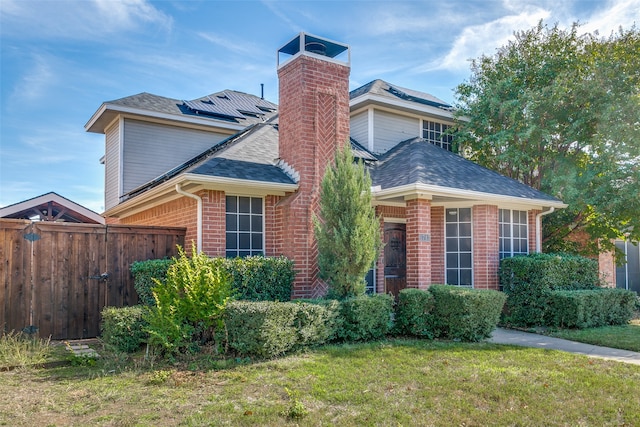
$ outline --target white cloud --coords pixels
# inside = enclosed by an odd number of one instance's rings
[[[144,24],[156,25],[165,30],[171,30],[173,23],[173,19],[154,7],[145,0],[89,0],[28,1],[12,0],[3,0],[2,7],[0,11],[0,18],[2,22],[2,34],[7,36],[23,38],[57,38],[86,40],[87,39],[96,39],[108,34],[116,34],[121,32],[137,30]]]
[[[550,17],[550,11],[544,9],[532,7],[526,7],[519,15],[508,15],[483,24],[466,27],[455,40],[450,50],[442,57],[422,67],[419,71],[429,71],[446,69],[458,71],[469,67],[469,60],[485,54],[490,55],[498,48],[506,44],[513,36],[514,32],[528,29],[536,25],[542,19]]]
[[[594,13],[581,28],[586,32],[592,33],[598,31],[601,36],[607,36],[618,31],[621,25],[626,30],[630,29],[633,24],[640,25],[640,0],[609,0],[604,8],[595,11]]]
[[[276,7],[276,2],[263,0],[262,3],[265,6],[275,15],[279,18],[289,27],[296,33],[304,31],[299,25],[294,23],[294,21],[290,19],[286,14]],[[279,3],[278,6],[282,6]]]
[[[41,100],[45,95],[48,89],[55,84],[56,76],[49,58],[41,54],[34,54],[31,66],[27,68],[27,72],[22,77],[12,91],[12,99],[16,102],[32,102]]]
[[[240,43],[233,42],[231,39],[225,38],[216,34],[207,32],[199,32],[198,36],[207,41],[226,50],[243,55],[250,55],[252,56],[261,53],[259,47],[252,43],[248,42],[244,40]]]

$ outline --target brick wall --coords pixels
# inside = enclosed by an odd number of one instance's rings
[[[148,209],[125,218],[109,218],[110,223],[160,226],[183,227],[187,228],[185,239],[185,249],[190,252],[192,244],[196,244],[197,236],[197,200],[186,197],[182,197]],[[210,190],[203,190],[196,194],[203,198],[203,252],[211,256],[225,256],[225,196],[223,192]]]
[[[406,216],[407,220],[406,231],[406,261],[407,266],[406,279],[407,287],[426,289],[432,284],[431,277],[431,243],[429,240],[431,237],[431,204],[430,200],[422,199],[411,199],[406,202]]]
[[[279,83],[279,151],[280,159],[290,165],[300,176],[298,191],[280,202],[276,209],[282,211],[274,215],[282,224],[283,235],[270,244],[275,248],[281,248],[283,253],[294,261],[296,271],[293,298],[322,296],[326,291],[326,286],[318,277],[317,256],[318,252],[313,230],[313,215],[318,209],[320,183],[327,164],[333,160],[335,150],[349,140],[349,67],[328,61],[301,55],[278,69]]]
[[[498,217],[498,207],[494,205],[475,205],[472,212],[473,230],[473,256],[474,278],[474,288],[481,289],[499,289],[498,271],[499,265],[499,240]]]
[[[528,210],[528,245],[529,253],[535,253],[537,249],[536,246],[537,245],[536,240],[536,233],[537,225],[536,216],[542,211],[538,210]]]
[[[445,275],[445,208],[441,206],[431,207],[431,284],[443,284],[446,282]]]

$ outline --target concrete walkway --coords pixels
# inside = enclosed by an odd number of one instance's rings
[[[586,356],[611,360],[640,365],[640,353],[636,352],[586,344],[548,336],[508,329],[496,328],[487,342],[520,346],[551,349],[586,355]]]

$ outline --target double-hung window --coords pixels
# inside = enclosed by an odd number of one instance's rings
[[[504,209],[499,209],[499,255],[500,259],[520,255],[528,254],[528,225],[527,212],[523,211]]]
[[[256,255],[264,255],[264,216],[263,199],[259,197],[231,196],[226,196],[226,257],[242,257]]]

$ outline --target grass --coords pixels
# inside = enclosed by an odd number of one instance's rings
[[[461,343],[413,340],[388,340],[374,343],[331,346],[270,361],[252,361],[248,359],[220,359],[204,354],[169,364],[155,360],[145,361],[142,355],[127,357],[100,349],[101,357],[94,366],[70,366],[39,370],[0,372],[0,425],[155,426],[257,425],[264,426],[298,425],[305,426],[328,425],[354,426],[367,425],[499,425],[640,425],[640,366],[595,359],[555,351],[505,346],[486,343]]]
[[[43,364],[49,360],[53,353],[53,349],[50,345],[50,341],[27,335],[20,332],[12,331],[4,334],[0,334],[0,368],[7,369],[25,368],[38,366]]]
[[[616,326],[609,326],[596,328],[582,329],[568,329],[550,330],[546,334],[556,337],[585,343],[614,348],[640,352],[640,319],[634,319],[628,325]]]

